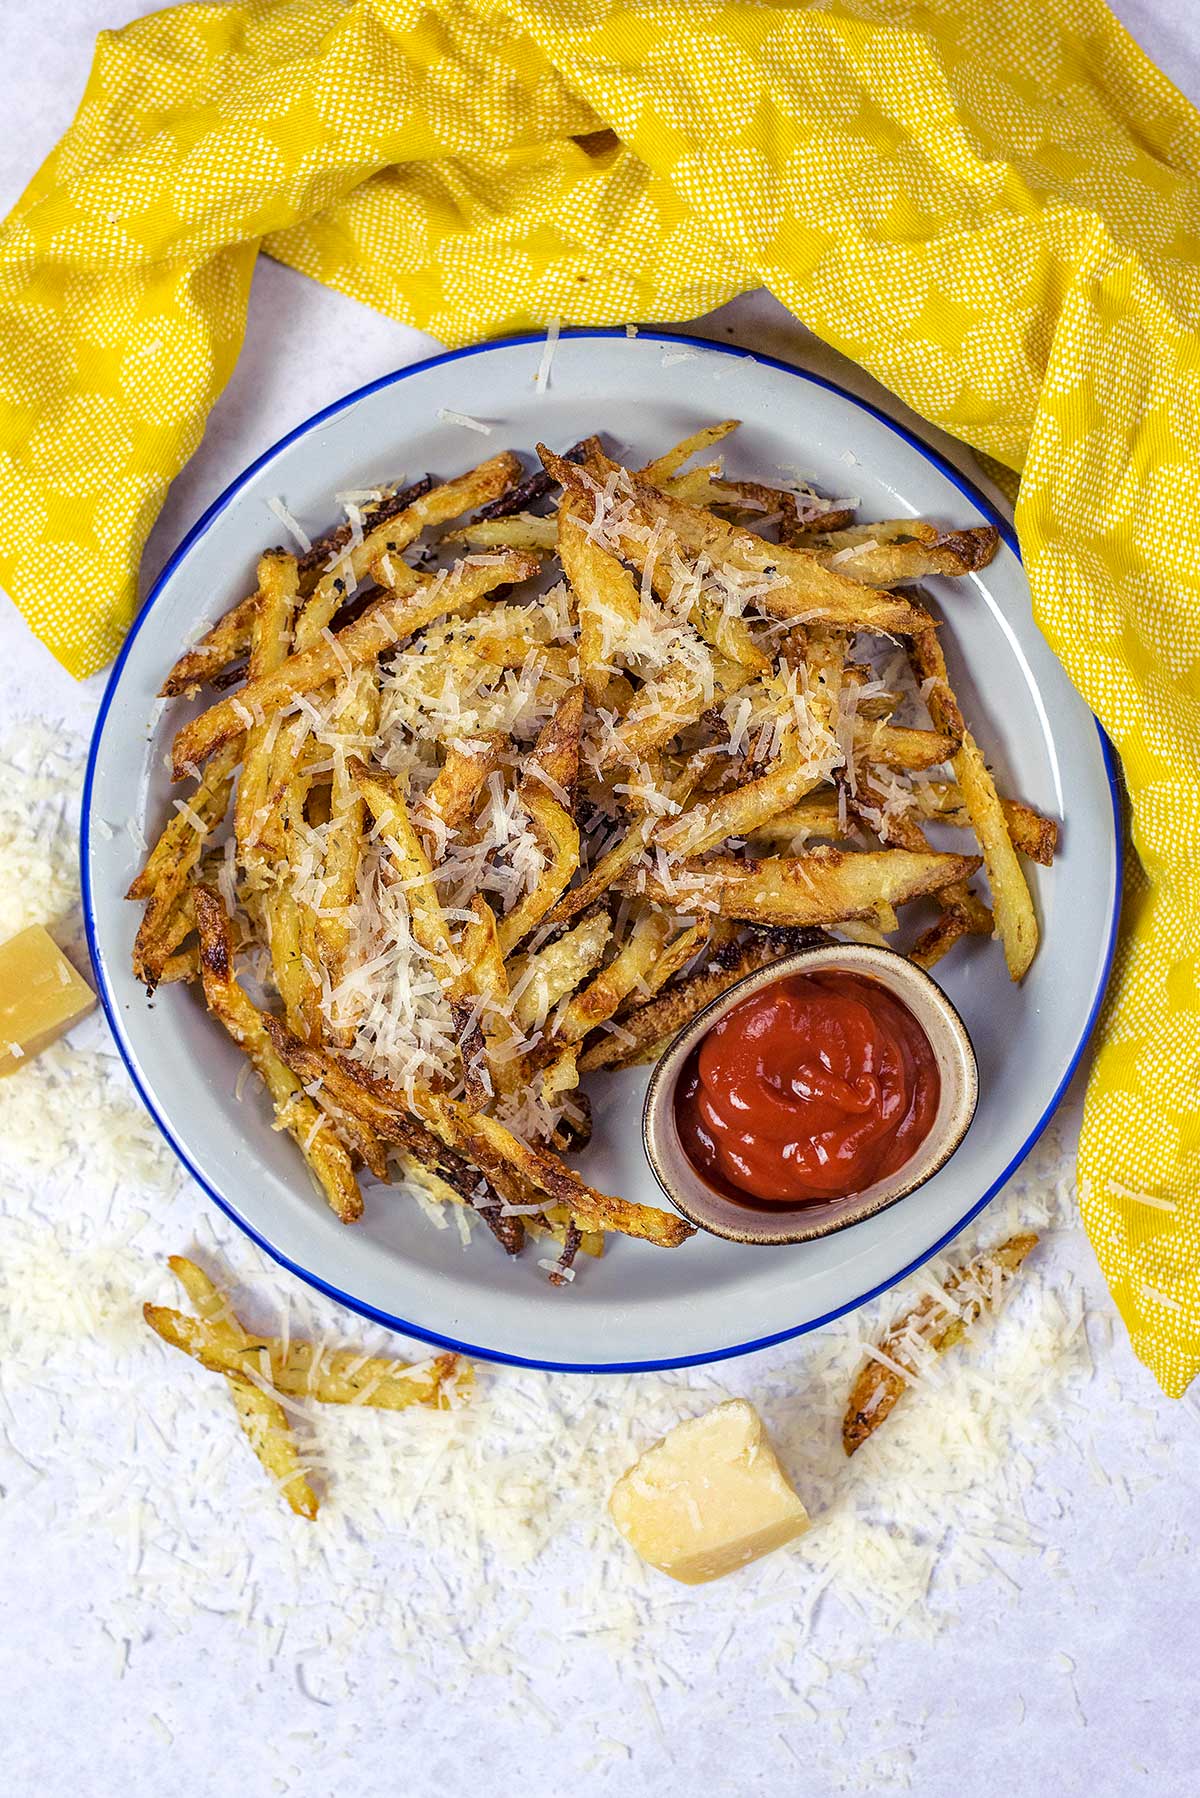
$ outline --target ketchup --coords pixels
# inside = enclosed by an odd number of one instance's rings
[[[858,1193],[904,1166],[929,1132],[937,1111],[941,1084],[931,1044],[909,1009],[878,982],[846,971],[825,970],[785,978],[761,989],[725,1014],[687,1057],[675,1094],[676,1120],[682,1147],[699,1173],[732,1200],[783,1209]]]

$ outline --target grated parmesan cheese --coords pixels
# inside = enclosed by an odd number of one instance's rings
[[[289,533],[301,553],[306,554],[312,549],[311,540],[281,499],[273,495],[266,502],[269,509]]]

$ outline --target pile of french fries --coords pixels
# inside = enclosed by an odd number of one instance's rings
[[[914,583],[978,570],[996,553],[994,529],[941,530],[922,519],[856,524],[851,508],[805,489],[727,479],[719,457],[686,468],[734,429],[732,420],[703,430],[636,471],[613,461],[596,438],[558,455],[541,445],[534,475],[506,452],[452,480],[351,497],[346,521],[300,554],[272,548],[259,561],[256,588],[178,659],[161,691],[170,698],[217,690],[174,737],[173,777],[193,780],[128,893],[145,904],[133,965],[145,985],[198,980],[208,1007],[250,1059],[338,1218],[362,1215],[361,1173],[473,1211],[512,1255],[532,1237],[557,1251],[541,1264],[558,1285],[614,1231],[670,1248],[692,1233],[683,1219],[589,1186],[563,1157],[591,1134],[581,1074],[650,1060],[698,1009],[746,973],[824,931],[881,944],[901,930],[898,909],[921,899],[935,908],[906,951],[928,969],[963,936],[998,934],[1014,980],[1029,968],[1039,933],[1021,858],[1051,861],[1057,827],[996,787],[948,681],[938,625]],[[979,854],[938,850],[925,834],[930,823],[973,832]],[[985,868],[991,906],[969,883]]]

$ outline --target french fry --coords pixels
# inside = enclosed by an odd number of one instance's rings
[[[853,1455],[890,1414],[910,1383],[916,1380],[931,1359],[959,1341],[985,1310],[992,1310],[1038,1240],[1036,1233],[1020,1234],[951,1273],[943,1283],[944,1300],[927,1295],[884,1335],[878,1346],[882,1359],[872,1358],[860,1372],[850,1395],[843,1424],[842,1440],[846,1456]]]
[[[526,893],[498,924],[499,945],[504,959],[509,957],[565,890],[579,863],[580,833],[567,804],[573,804],[572,795],[578,772],[579,739],[582,720],[583,690],[579,685],[568,692],[540,734],[518,790],[546,859],[535,889]]]
[[[318,1513],[318,1501],[305,1476],[296,1442],[282,1405],[260,1383],[231,1372],[225,1376],[240,1424],[258,1459],[296,1514],[314,1521]],[[184,1257],[171,1256],[168,1263],[192,1302],[201,1321],[224,1326],[244,1344],[250,1341],[228,1298],[196,1263]]]
[[[461,542],[475,549],[505,548],[543,554],[553,551],[556,545],[556,529],[554,519],[520,513],[494,519],[478,519],[449,534],[446,541]]]
[[[746,943],[724,942],[706,967],[620,1017],[619,1029],[600,1035],[586,1044],[579,1062],[580,1072],[630,1065],[637,1055],[672,1038],[703,1008],[746,975],[801,948],[828,940],[819,932],[775,929],[756,932]]]
[[[518,1027],[527,1034],[542,1025],[550,1011],[564,998],[574,991],[599,962],[611,935],[611,919],[606,911],[596,911],[534,954],[514,960],[510,970],[511,985],[516,994],[513,1003],[513,1014]]]
[[[665,913],[646,908],[636,919],[629,936],[616,955],[589,983],[571,999],[556,1020],[553,1040],[557,1043],[580,1042],[595,1026],[614,1015],[630,994],[647,985],[649,976],[673,930],[673,920]]]
[[[892,769],[916,771],[938,766],[952,760],[962,740],[950,730],[938,731],[898,726],[885,722],[861,723],[854,733],[855,760],[868,762]]]
[[[315,923],[318,953],[332,994],[344,979],[352,929],[350,910],[357,896],[366,811],[347,766],[348,758],[344,753],[335,758],[330,794],[330,826],[324,842],[322,906]],[[377,670],[370,666],[360,669],[348,686],[346,699],[335,721],[335,730],[345,737],[366,740],[374,735],[381,714]],[[328,1025],[335,1041],[345,1048],[354,1034],[347,1025]]]
[[[887,588],[913,583],[931,576],[960,577],[987,565],[995,556],[999,543],[999,532],[990,525],[943,533],[921,520],[905,520],[832,532],[809,540],[812,552],[824,567],[833,567],[841,576],[872,587]]]
[[[809,759],[794,750],[784,752],[777,764],[763,775],[721,795],[702,800],[656,833],[656,839],[671,856],[698,855],[731,837],[747,837],[776,816],[791,807],[821,783],[822,775],[812,773]]]
[[[440,966],[443,983],[449,986],[454,982],[454,955],[428,857],[410,817],[408,807],[396,781],[382,770],[368,768],[358,757],[348,758],[348,773],[373,818],[389,850],[396,874],[405,888],[415,938]]]
[[[546,859],[536,887],[522,897],[497,925],[501,953],[506,960],[545,916],[566,888],[579,863],[580,834],[573,818],[550,794],[536,791],[523,791],[524,804]]]
[[[348,1350],[332,1350],[294,1337],[285,1343],[272,1337],[258,1337],[233,1330],[228,1324],[192,1318],[171,1308],[145,1304],[144,1317],[161,1339],[215,1372],[234,1375],[250,1382],[261,1379],[283,1395],[312,1398],[322,1403],[399,1410],[418,1405],[444,1410],[469,1393],[472,1383],[471,1365],[455,1354],[441,1354],[428,1362],[409,1365]]]
[[[181,868],[186,876],[196,866],[207,841],[225,817],[233,777],[241,756],[241,739],[235,739],[204,773],[185,808],[175,810],[150,852],[146,862],[127,890],[125,897],[131,900],[145,900],[151,897],[165,877],[174,877]]]
[[[678,1216],[595,1190],[551,1153],[528,1145],[512,1135],[498,1120],[481,1113],[468,1117],[455,1114],[448,1101],[436,1100],[431,1102],[454,1121],[450,1125],[466,1148],[485,1165],[495,1159],[517,1169],[535,1189],[565,1206],[580,1228],[611,1230],[647,1241],[659,1247],[677,1247],[694,1233],[694,1227]]]
[[[803,856],[744,860],[726,854],[679,865],[669,888],[658,874],[642,869],[622,878],[619,889],[651,898],[655,903],[686,913],[704,905],[722,916],[756,923],[813,927],[852,918],[870,918],[880,900],[895,906],[974,874],[981,858],[928,852],[919,854],[899,849],[855,853],[820,844]]]
[[[255,712],[265,715],[332,681],[351,678],[354,669],[374,661],[397,641],[452,613],[464,613],[478,606],[499,586],[527,579],[537,572],[536,560],[519,552],[501,552],[481,562],[462,561],[432,580],[421,581],[411,570],[387,592],[333,638],[321,638],[313,647],[290,656],[279,668],[212,706],[178,732],[173,751],[174,778],[182,778],[190,764],[203,762],[247,724],[256,722]]]
[[[177,926],[189,884],[207,840],[224,820],[232,790],[234,771],[241,754],[243,738],[239,735],[221,751],[205,774],[191,801],[166,827],[139,878],[130,887],[128,897],[144,897],[143,887],[147,879],[154,879],[136,936],[133,954],[133,972],[151,991],[158,983],[163,969],[179,938]]]
[[[1059,827],[1056,821],[1045,816],[1024,802],[1000,795],[1000,804],[1013,845],[1021,854],[1043,866],[1052,866],[1058,845]],[[958,828],[971,828],[971,820],[956,782],[925,782],[913,788],[915,802],[923,816],[939,823]]]
[[[715,654],[707,664],[682,656],[667,663],[659,675],[642,687],[629,714],[610,736],[602,757],[605,767],[634,766],[647,755],[667,743],[681,731],[698,720],[703,713],[741,690],[751,677],[741,664]]]
[[[240,1424],[257,1457],[295,1513],[313,1522],[318,1516],[318,1501],[306,1477],[294,1436],[280,1401],[251,1380],[235,1375],[226,1376]]]
[[[221,900],[212,888],[197,886],[194,899],[201,947],[201,970],[206,1003],[259,1072],[268,1088],[278,1121],[297,1142],[333,1210],[343,1223],[355,1222],[362,1214],[362,1199],[349,1154],[326,1116],[303,1090],[298,1080],[273,1049],[264,1018],[242,989],[233,972],[231,928]]]
[[[512,1095],[523,1085],[526,1075],[524,1060],[516,1041],[521,1018],[514,1005],[510,1016],[510,983],[500,944],[495,914],[481,895],[475,895],[470,905],[475,920],[464,929],[457,951],[464,968],[460,989],[485,1000],[478,1020],[491,1090],[500,1095]]]
[[[271,672],[286,659],[300,576],[295,558],[273,551],[261,557],[258,567],[258,603],[252,628],[248,680],[253,681]],[[234,832],[239,859],[248,871],[262,866],[258,832],[267,812],[272,750],[278,725],[265,722],[248,727],[234,811]]]
[[[996,789],[983,757],[966,727],[949,683],[944,656],[935,631],[929,628],[914,636],[911,649],[913,662],[927,686],[927,703],[935,727],[961,738],[951,764],[986,865],[996,925],[1002,940],[1011,979],[1018,982],[1027,971],[1037,950],[1039,930],[1031,896]]]
[[[564,499],[557,514],[557,549],[564,573],[575,595],[579,619],[579,668],[587,698],[594,704],[602,703],[612,677],[611,658],[624,633],[640,621],[640,598],[632,577],[616,558],[593,541],[583,529],[575,502]]]
[[[656,485],[673,477],[692,456],[710,448],[727,437],[738,428],[740,420],[729,419],[706,427],[686,437],[642,468],[639,472],[645,481]]]
[[[442,766],[427,793],[417,816],[417,823],[433,841],[435,860],[438,843],[470,820],[489,777],[500,765],[505,747],[505,738],[498,732],[486,736],[448,744]]]
[[[250,645],[252,628],[260,597],[257,589],[234,606],[176,661],[160,689],[160,697],[165,698],[194,693],[232,663]]]

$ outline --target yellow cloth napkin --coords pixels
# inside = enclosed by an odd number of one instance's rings
[[[1118,746],[1131,795],[1139,870],[1092,1080],[1080,1153],[1085,1221],[1138,1353],[1175,1395],[1200,1367],[1200,907],[1191,876],[1200,842],[1200,120],[1097,0],[832,0],[804,6],[680,0],[245,1],[175,7],[102,37],[78,118],[0,231],[0,574],[37,633],[80,676],[111,658],[132,615],[139,547],[236,359],[257,248],[452,344],[541,324],[687,318],[744,289],[765,284],[827,342],[863,364],[914,408],[1022,477],[1016,517],[1040,625]]]

